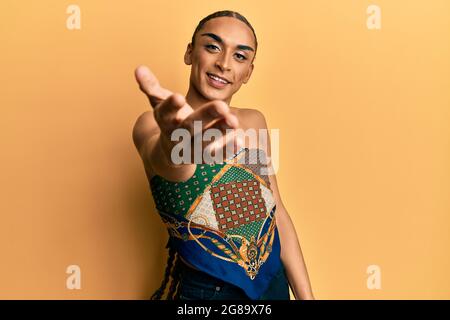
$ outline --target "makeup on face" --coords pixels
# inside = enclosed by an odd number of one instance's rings
[[[218,35],[212,32],[208,32],[200,35],[200,37],[205,37],[209,40],[201,45],[210,53],[213,54],[220,53],[223,48],[227,46],[226,42]],[[208,84],[216,89],[222,89],[233,83],[230,78],[231,75],[226,75],[218,71],[214,71],[216,72],[208,71],[206,73],[206,78]],[[242,52],[233,52],[233,58],[239,63],[244,63],[248,58],[246,53],[254,50],[251,46],[242,44],[237,44],[234,48],[234,50],[239,50]]]
[[[212,100],[217,99],[225,101],[229,101],[235,92],[238,91],[251,72],[253,59],[255,52],[255,44],[253,35],[245,24],[233,18],[225,18],[221,17],[207,22],[200,32],[196,35],[196,39],[194,47],[195,52],[192,67],[194,71],[191,75],[193,81],[193,86],[200,95],[207,100]],[[192,96],[195,92],[196,91],[192,91]]]

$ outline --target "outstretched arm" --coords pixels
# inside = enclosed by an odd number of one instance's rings
[[[217,100],[210,101],[194,110],[186,101],[185,97],[162,87],[154,74],[146,66],[139,66],[135,71],[135,76],[141,90],[148,98],[153,109],[151,113],[146,112],[138,118],[133,131],[133,138],[135,145],[145,164],[152,172],[172,181],[183,181],[192,176],[195,165],[191,163],[175,163],[172,158],[172,149],[177,143],[170,138],[175,130],[181,129],[188,132],[192,138],[194,134],[194,122],[200,121],[202,131],[212,128],[224,131],[238,127],[239,122],[237,117],[231,113],[230,108],[225,102]],[[203,143],[203,148],[210,146],[213,150],[226,149],[230,143],[237,148],[239,144],[232,136],[225,134],[225,139],[218,141]],[[195,146],[190,142],[191,149]]]

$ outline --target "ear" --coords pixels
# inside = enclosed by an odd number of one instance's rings
[[[245,78],[244,79],[243,83],[246,84],[249,80],[253,71],[254,67],[254,64],[252,63],[249,68],[248,72]]]
[[[184,61],[186,65],[191,65],[192,63],[191,55],[193,50],[192,43],[189,43],[186,50],[184,57]]]

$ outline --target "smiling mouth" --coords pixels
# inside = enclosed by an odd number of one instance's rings
[[[207,72],[207,76],[211,79],[217,82],[221,83],[225,85],[226,84],[230,84],[231,82],[226,79],[225,79],[214,74],[208,73]]]

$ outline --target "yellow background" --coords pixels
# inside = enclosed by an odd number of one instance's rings
[[[255,28],[260,43],[252,79],[233,99],[232,106],[259,108],[266,116],[270,128],[280,128],[280,168],[277,175],[282,198],[296,226],[316,299],[450,299],[450,238],[449,234],[450,214],[450,1],[401,1],[188,1],[29,1],[1,0],[0,5],[0,107],[1,156],[0,299],[147,298],[160,285],[165,264],[167,231],[157,215],[141,162],[132,142],[131,133],[135,119],[150,106],[134,80],[133,69],[140,64],[149,65],[166,88],[185,94],[188,87],[189,67],[183,64],[184,51],[199,20],[213,11],[227,9],[235,10],[246,16]],[[371,3],[381,7],[381,31],[366,28],[367,8]],[[66,268],[73,263],[81,267],[81,290],[68,290]],[[81,8],[81,30],[68,30],[66,9],[72,3]],[[381,270],[381,290],[369,290],[366,285],[368,265],[378,265]]]

